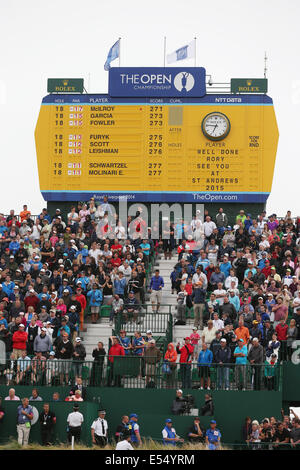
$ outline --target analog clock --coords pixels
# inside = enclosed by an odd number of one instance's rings
[[[227,116],[222,113],[218,112],[213,112],[207,115],[206,115],[202,122],[202,131],[205,136],[209,139],[215,141],[221,140],[225,138],[229,134],[230,128],[230,122]]]

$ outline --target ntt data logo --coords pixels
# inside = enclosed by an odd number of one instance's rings
[[[186,93],[193,89],[195,82],[193,75],[188,72],[184,71],[179,73],[174,77],[174,85],[177,90],[182,93]]]

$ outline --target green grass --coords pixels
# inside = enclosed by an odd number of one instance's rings
[[[65,443],[56,444],[51,446],[46,447],[41,445],[37,443],[30,443],[27,447],[23,447],[18,444],[17,440],[13,439],[4,444],[0,444],[0,451],[5,450],[11,451],[14,450],[32,450],[47,451],[52,450],[56,451],[63,450],[71,450],[71,446]],[[206,446],[202,444],[195,444],[185,443],[181,446],[175,448],[172,446],[165,446],[161,443],[155,441],[151,440],[145,440],[141,446],[137,450],[154,450],[152,451],[161,450],[166,450],[166,449],[175,451],[186,450],[207,450]],[[115,450],[115,445],[108,445],[103,449],[102,449],[97,446],[89,447],[85,445],[81,444],[77,445],[77,443],[74,447],[75,450],[82,450],[86,451],[90,450]],[[220,450],[227,450],[224,446]]]

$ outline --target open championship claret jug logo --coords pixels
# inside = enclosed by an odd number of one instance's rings
[[[179,73],[174,77],[174,85],[176,89],[180,92],[185,93],[189,92],[194,86],[195,82],[194,77],[188,72],[184,71]]]

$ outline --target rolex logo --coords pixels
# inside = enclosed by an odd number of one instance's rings
[[[63,83],[64,86],[67,86],[68,84],[68,80],[64,80]]]
[[[252,80],[247,80],[247,86],[251,86],[252,82]]]

